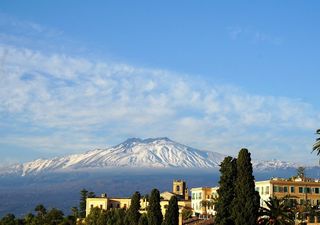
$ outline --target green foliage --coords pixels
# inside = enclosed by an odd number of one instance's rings
[[[41,204],[38,205],[34,208],[36,209],[34,209],[37,214],[34,219],[33,218],[32,224],[38,225],[45,224],[46,222],[46,217],[45,219],[47,212],[47,211],[45,207]]]
[[[161,225],[163,220],[163,216],[161,211],[160,200],[160,194],[158,190],[157,189],[153,189],[149,198],[149,204],[147,212],[148,218],[148,224],[153,225]]]
[[[235,194],[233,202],[232,212],[232,216],[234,220],[235,225],[255,225],[257,220],[260,200],[259,193],[255,191],[255,186],[252,166],[250,154],[247,149],[241,149],[238,155],[237,162],[237,173],[235,185]]]
[[[182,216],[183,220],[186,220],[192,217],[193,212],[191,208],[183,208],[182,211]]]
[[[141,206],[140,205],[140,200],[141,196],[139,192],[135,192],[132,197],[131,199],[131,203],[130,207],[127,212],[126,217],[126,224],[131,225],[138,225],[139,219],[141,215],[139,211],[140,211]]]
[[[45,221],[46,221],[48,225],[57,225],[61,223],[62,221],[63,223],[64,215],[62,211],[55,208],[53,208],[49,211],[48,212],[45,217]]]
[[[125,220],[126,214],[124,210],[122,209],[112,209],[107,211],[96,207],[96,208],[91,209],[90,214],[86,217],[85,222],[86,225],[127,225],[124,220]]]
[[[319,154],[320,156],[320,138],[319,136],[316,140],[316,141],[313,146],[313,151],[316,151],[318,156]],[[316,132],[317,135],[320,135],[320,130],[319,128]]]
[[[217,212],[215,220],[215,224],[220,225],[233,225],[234,223],[232,216],[232,203],[234,199],[234,192],[235,194],[234,186],[235,180],[236,182],[237,168],[236,159],[233,158],[229,156],[224,159],[220,166],[220,170],[221,176],[220,174],[219,188],[217,191],[219,196],[215,206],[216,212]]]
[[[139,219],[139,221],[138,225],[148,225],[148,219],[146,214],[142,214]]]
[[[79,209],[76,207],[72,207],[71,209],[73,217],[76,218],[80,217],[79,216]]]
[[[89,192],[85,189],[82,189],[80,193],[79,211],[79,217],[81,218],[85,218],[86,214],[86,200],[88,193]]]
[[[25,224],[29,225],[33,224],[34,219],[35,217],[32,213],[28,213],[24,218]]]
[[[297,168],[297,177],[304,178],[305,176],[305,167],[300,166],[300,167]]]
[[[0,224],[3,225],[16,225],[16,222],[15,215],[11,214],[8,214],[6,215],[1,219]]]
[[[258,224],[265,225],[294,225],[294,214],[292,210],[290,209],[286,203],[285,199],[272,198],[270,197],[268,201],[265,201],[265,202],[267,206],[266,208],[261,208],[260,211],[260,217],[258,221]]]
[[[178,200],[176,196],[172,196],[169,202],[169,205],[167,210],[166,211],[164,224],[167,225],[178,225],[179,219],[179,213]]]
[[[75,225],[76,223],[76,219],[74,216],[70,216],[64,217],[64,215],[62,211],[58,209],[54,208],[48,211],[47,210],[42,204],[38,204],[35,208],[36,215],[29,213],[22,218],[18,218],[18,219],[12,214],[8,214],[1,219],[0,221],[0,225]]]
[[[113,209],[108,211],[108,220],[107,225],[125,225],[125,210],[121,209]]]
[[[98,220],[102,213],[102,210],[100,208],[96,207],[91,209],[89,214],[88,215],[85,219],[86,225],[98,225]]]

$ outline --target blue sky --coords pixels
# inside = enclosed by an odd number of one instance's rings
[[[0,156],[2,165],[30,160],[39,157],[48,157],[67,154],[116,144],[129,137],[148,137],[167,136],[174,140],[200,149],[216,151],[235,155],[241,147],[247,147],[256,159],[276,159],[317,164],[318,158],[310,153],[315,136],[314,131],[319,127],[320,111],[317,90],[319,84],[320,32],[320,4],[316,1],[168,1],[155,2],[143,1],[5,1],[0,2],[0,136]]]

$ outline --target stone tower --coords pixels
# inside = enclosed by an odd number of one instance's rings
[[[189,199],[189,195],[187,185],[186,187],[186,182],[182,180],[174,180],[173,183],[173,187],[172,192],[178,196],[179,196],[185,200],[188,200]]]

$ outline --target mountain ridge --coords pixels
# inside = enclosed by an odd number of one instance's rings
[[[218,168],[220,163],[226,156],[217,152],[203,151],[178,143],[166,137],[150,138],[145,139],[135,138],[130,138],[123,142],[115,146],[103,149],[95,149],[81,153],[47,159],[40,159],[20,164],[10,166],[0,171],[0,174],[14,174],[23,176],[30,175],[36,175],[40,173],[74,170],[87,169],[115,168],[119,167],[126,168]],[[294,168],[298,167],[299,165],[278,160],[272,160],[270,161],[253,161],[253,167],[258,170],[262,170]]]

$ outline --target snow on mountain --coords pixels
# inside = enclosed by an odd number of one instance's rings
[[[147,139],[131,138],[120,144],[110,148],[104,149],[96,149],[80,154],[75,154],[63,157],[57,157],[50,159],[39,159],[29,162],[12,166],[0,171],[0,174],[18,174],[24,176],[30,174],[35,174],[47,172],[95,168],[127,167],[138,168],[209,168],[218,167],[225,156],[217,152],[201,151],[173,141],[167,138],[151,138]],[[258,169],[282,168],[297,167],[293,164],[274,160],[275,161],[253,162],[254,167]]]

